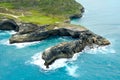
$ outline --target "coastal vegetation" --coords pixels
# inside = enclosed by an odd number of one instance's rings
[[[0,23],[0,30],[13,30],[17,32],[17,33],[12,35],[9,39],[9,43],[12,44],[16,43],[29,42],[39,41],[49,38],[47,37],[58,36],[68,36],[74,39],[74,41],[68,42],[64,42],[57,45],[49,48],[45,50],[42,54],[42,58],[45,62],[44,64],[46,67],[47,69],[56,59],[65,58],[72,58],[74,54],[82,51],[87,46],[91,48],[94,48],[94,45],[103,46],[108,45],[111,43],[109,41],[101,36],[98,35],[85,28],[82,26],[75,25],[68,23],[70,18],[71,19],[72,19],[81,17],[83,12],[84,12],[84,9],[81,4],[79,4],[73,0],[18,0],[1,0],[0,3],[0,15],[2,22],[1,20]],[[2,19],[4,17],[10,19]]]
[[[83,13],[79,10],[83,9],[82,5],[78,3],[74,0],[1,0],[0,3],[0,13],[4,13],[5,14],[0,14],[0,18],[2,16],[3,18],[3,16],[5,17],[14,19],[18,21],[28,22],[38,24],[52,24],[60,22],[62,22],[69,19],[69,17],[75,14],[79,14]],[[18,16],[17,18],[13,16],[10,16],[13,15]],[[10,14],[10,15],[6,15],[6,14]]]

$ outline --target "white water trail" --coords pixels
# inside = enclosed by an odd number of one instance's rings
[[[34,45],[40,42],[26,42],[24,43],[20,43],[8,44],[11,45],[16,46],[18,48],[24,48],[29,46]]]
[[[50,71],[55,70],[60,68],[65,67],[65,71],[66,70],[68,75],[73,77],[77,77],[80,75],[76,72],[78,68],[78,66],[76,65],[68,65],[68,63],[69,63],[73,64],[70,62],[77,60],[77,58],[80,54],[81,53],[76,53],[71,59],[67,59],[65,58],[56,60],[53,64],[48,67],[50,68],[46,68],[46,66],[44,64],[45,61],[42,59],[42,53],[39,53],[35,54],[33,57],[32,55],[32,60],[30,61],[28,61],[28,63],[38,66],[39,68],[45,71]]]
[[[77,65],[74,65],[70,66],[66,66],[66,68],[67,74],[73,77],[79,77],[79,74],[77,72],[78,66]]]
[[[34,45],[40,42],[41,41],[34,42],[30,42],[18,43],[10,44],[8,39],[3,39],[5,40],[0,40],[0,43],[4,45],[10,46],[14,46],[19,49],[24,48],[29,46]]]
[[[50,68],[46,68],[46,66],[44,64],[45,61],[42,59],[42,53],[38,53],[33,56],[32,57],[32,61],[30,61],[30,63],[38,66],[42,69],[45,70],[49,71],[50,70],[55,70],[62,67],[66,67],[67,66],[67,62],[70,62],[76,60],[79,55],[79,53],[77,53],[72,57],[74,58],[68,59],[65,58],[61,59],[57,59],[53,64],[48,67]]]
[[[4,31],[0,30],[0,35],[11,35],[16,33],[18,32],[12,31]]]
[[[40,42],[40,41],[33,42],[29,42],[19,43],[10,44],[9,41],[9,37],[6,39],[0,40],[0,44],[10,46],[14,46],[18,48],[18,49],[22,48],[36,44]],[[17,33],[14,31],[2,31],[4,32],[0,33],[0,35],[11,35]]]
[[[7,31],[10,35],[15,34],[18,32],[12,31]]]
[[[116,53],[116,51],[110,46],[103,46],[99,47],[101,46],[97,47],[99,46],[94,46],[94,48],[90,49],[87,45],[84,50],[84,52],[88,53],[89,54],[103,54]]]
[[[67,59],[60,59],[56,60],[53,64],[48,67],[50,68],[46,68],[46,66],[44,64],[45,61],[42,59],[42,53],[37,53],[36,55],[32,56],[32,61],[29,63],[39,66],[41,69],[49,71],[50,70],[54,70],[58,68],[64,67],[66,65],[65,61],[66,63]]]

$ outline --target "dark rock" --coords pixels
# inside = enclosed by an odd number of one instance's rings
[[[10,19],[5,19],[1,21],[0,24],[0,30],[13,30],[18,32],[19,31],[19,27],[14,20]]]
[[[92,49],[94,45],[95,44],[99,46],[109,45],[110,43],[109,41],[104,38],[100,36],[95,34],[88,30],[84,31],[79,32],[81,33],[78,32],[76,33],[78,37],[78,34],[80,38],[77,40],[70,42],[64,42],[53,47],[47,49],[43,52],[42,57],[45,61],[45,66],[48,67],[57,59],[62,58],[72,58],[74,54],[82,51],[86,46],[90,46]],[[75,34],[74,35],[75,37]]]
[[[47,49],[43,52],[42,57],[45,61],[45,66],[49,67],[49,65],[53,63],[56,59],[63,58],[72,58],[75,53],[80,52],[84,49],[85,45],[84,47],[82,42],[81,41],[81,40],[74,40],[76,41],[69,42],[65,42],[58,44],[58,45]]]
[[[45,28],[50,25],[43,25],[39,26],[35,24],[29,23],[20,23],[19,25],[20,29],[19,27],[19,33],[21,34],[30,33],[39,29],[39,30],[44,31],[45,31]]]
[[[87,46],[90,46],[88,47],[93,48],[94,43],[95,44],[99,46],[109,45],[110,43],[109,41],[104,38],[100,36],[95,34],[87,29],[81,26],[71,25],[73,24],[68,24],[66,23],[53,26],[51,27],[56,27],[58,28],[54,28],[50,30],[48,30],[44,27],[49,27],[49,25],[39,26],[32,24],[29,23],[25,24],[21,24],[19,31],[17,34],[11,35],[13,36],[9,39],[11,44],[13,43],[30,42],[43,40],[51,36],[71,36],[71,37],[76,39],[76,40],[69,42],[64,42],[53,47],[47,49],[43,52],[42,57],[45,61],[45,63],[44,63],[47,68],[49,68],[49,64],[50,66],[56,59],[63,58],[69,58],[73,57],[74,54],[80,52]]]
[[[34,29],[36,28],[32,29],[28,30],[28,31],[25,29],[21,29],[20,32],[16,33],[18,34],[11,35],[13,36],[9,39],[11,44],[14,43],[26,42],[39,41],[47,38],[51,36],[57,36],[55,35],[62,36],[71,36],[75,38],[75,37],[78,38],[79,38],[79,32],[83,30],[87,30],[85,28],[79,27],[74,27],[76,26],[72,27],[60,28],[57,29],[49,30],[41,30],[40,28]]]
[[[82,14],[75,14],[69,17],[72,21],[72,19],[81,18],[82,16]]]

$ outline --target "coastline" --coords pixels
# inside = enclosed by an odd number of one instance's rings
[[[40,41],[45,39],[51,36],[70,36],[76,40],[69,42],[64,42],[59,44],[55,46],[45,50],[43,53],[42,57],[45,61],[44,65],[45,65],[48,69],[50,64],[51,65],[56,59],[63,58],[69,58],[73,57],[73,54],[80,52],[87,46],[90,46],[88,47],[93,48],[94,43],[95,44],[99,46],[103,46],[111,44],[110,43],[107,39],[103,38],[103,37],[96,34],[95,34],[89,30],[82,26],[78,25],[73,25],[69,23],[64,22],[64,21],[61,23],[47,24],[38,26],[38,25],[31,23],[21,23],[23,22],[15,23],[17,22],[11,19],[6,19],[2,21],[1,20],[0,27],[1,25],[0,29],[3,30],[13,30],[17,31],[17,33],[12,35],[13,36],[9,39],[10,43],[11,44],[16,43],[29,42]],[[71,16],[69,16],[69,19],[79,18],[82,17],[84,10],[84,8],[83,8],[81,9],[80,10],[80,14],[74,14]],[[69,22],[68,20],[67,22]]]
[[[26,42],[30,42],[39,41],[43,40],[52,36],[71,36],[71,37],[76,40],[69,42],[64,42],[57,45],[49,48],[45,50],[42,54],[42,59],[46,62],[43,64],[47,67],[45,68],[49,68],[49,64],[50,65],[56,60],[62,58],[72,58],[74,54],[83,51],[86,46],[90,46],[88,47],[93,48],[94,45],[102,46],[109,45],[110,43],[107,39],[103,38],[103,37],[96,34],[95,34],[89,30],[82,26],[69,24],[70,23],[60,23],[52,25],[50,25],[38,26],[34,24],[28,23],[22,23],[19,25],[16,24],[14,20],[4,20],[0,25],[4,27],[1,28],[7,30],[12,30],[19,31],[15,34],[13,34],[9,40],[10,42],[10,44]],[[48,27],[50,27],[52,26],[52,28],[48,29]]]

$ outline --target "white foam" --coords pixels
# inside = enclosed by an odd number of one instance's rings
[[[74,61],[77,60],[77,59],[80,55],[81,54],[83,53],[81,52],[77,53],[75,53],[72,58],[66,60],[70,61]]]
[[[0,34],[1,35],[11,34],[10,35],[17,33],[18,32],[12,31],[2,31]]]
[[[45,61],[42,59],[42,53],[37,53],[36,55],[32,56],[32,61],[30,61],[30,63],[38,66],[42,69],[45,70],[49,71],[50,70],[55,70],[62,67],[66,67],[67,66],[67,62],[70,62],[76,60],[79,54],[77,53],[72,57],[74,58],[68,59],[65,58],[61,59],[57,59],[53,64],[48,67],[50,68],[46,68],[46,66],[44,64]]]
[[[19,43],[10,44],[8,39],[3,39],[5,40],[1,40],[0,43],[4,45],[11,46],[16,46],[18,48],[22,48],[33,45],[39,43],[39,41],[37,42],[31,42]]]
[[[7,31],[8,33],[12,35],[12,34],[16,34],[18,32],[12,31]]]
[[[46,71],[56,70],[56,69],[64,67],[66,70],[68,75],[69,75],[73,77],[78,77],[79,75],[77,72],[78,66],[76,65],[74,65],[73,61],[77,60],[78,56],[81,56],[79,55],[83,53],[81,52],[82,53],[77,53],[72,57],[74,58],[68,59],[64,58],[66,59],[60,59],[56,60],[53,64],[48,67],[50,68],[46,68],[46,66],[44,64],[45,61],[42,59],[42,53],[38,53],[33,56],[32,57],[32,61],[31,59],[30,64],[33,64],[38,66],[42,69]],[[106,45],[105,47],[100,47],[96,46],[95,48],[91,49],[88,47],[86,47],[84,51],[87,53],[92,54],[97,54],[98,52],[103,54],[107,54],[105,53],[109,51],[111,53],[115,53],[116,52],[112,49],[108,49]]]
[[[17,47],[18,48],[22,48],[33,45],[38,43],[40,42],[26,42],[24,43],[17,43],[11,44],[9,45],[13,45]]]
[[[91,49],[87,47],[84,49],[85,52],[89,54],[105,54],[112,53],[116,53],[116,51],[112,48],[110,47],[112,46],[106,46],[98,47],[98,46]]]
[[[56,69],[60,68],[65,67],[68,75],[73,77],[77,77],[80,75],[76,73],[78,72],[76,72],[78,68],[78,66],[74,65],[76,66],[71,66],[67,65],[66,61],[67,62],[72,60],[76,60],[77,58],[77,56],[78,54],[73,57],[74,58],[68,59],[60,59],[56,60],[53,64],[48,67],[50,68],[46,68],[46,66],[44,64],[45,61],[42,59],[42,53],[39,53],[35,55],[31,58],[33,59],[31,63],[30,61],[30,63],[38,66],[42,69],[46,71],[56,70]]]
[[[30,63],[38,66],[44,70],[54,70],[58,68],[64,67],[66,65],[65,61],[66,63],[67,59],[60,59],[56,60],[53,64],[48,67],[50,68],[46,68],[46,66],[44,64],[45,61],[42,59],[42,53],[38,53],[32,57],[32,61]]]
[[[76,66],[66,66],[66,70],[68,74],[69,75],[73,77],[78,77],[80,75],[78,74],[77,73],[78,66],[74,65]]]
[[[30,61],[30,63],[36,65],[45,70],[46,70],[46,66],[45,68],[44,63],[45,62],[42,58],[42,57],[41,53],[38,53],[33,56],[32,57],[32,61]],[[28,62],[29,62],[29,61],[28,60]]]

